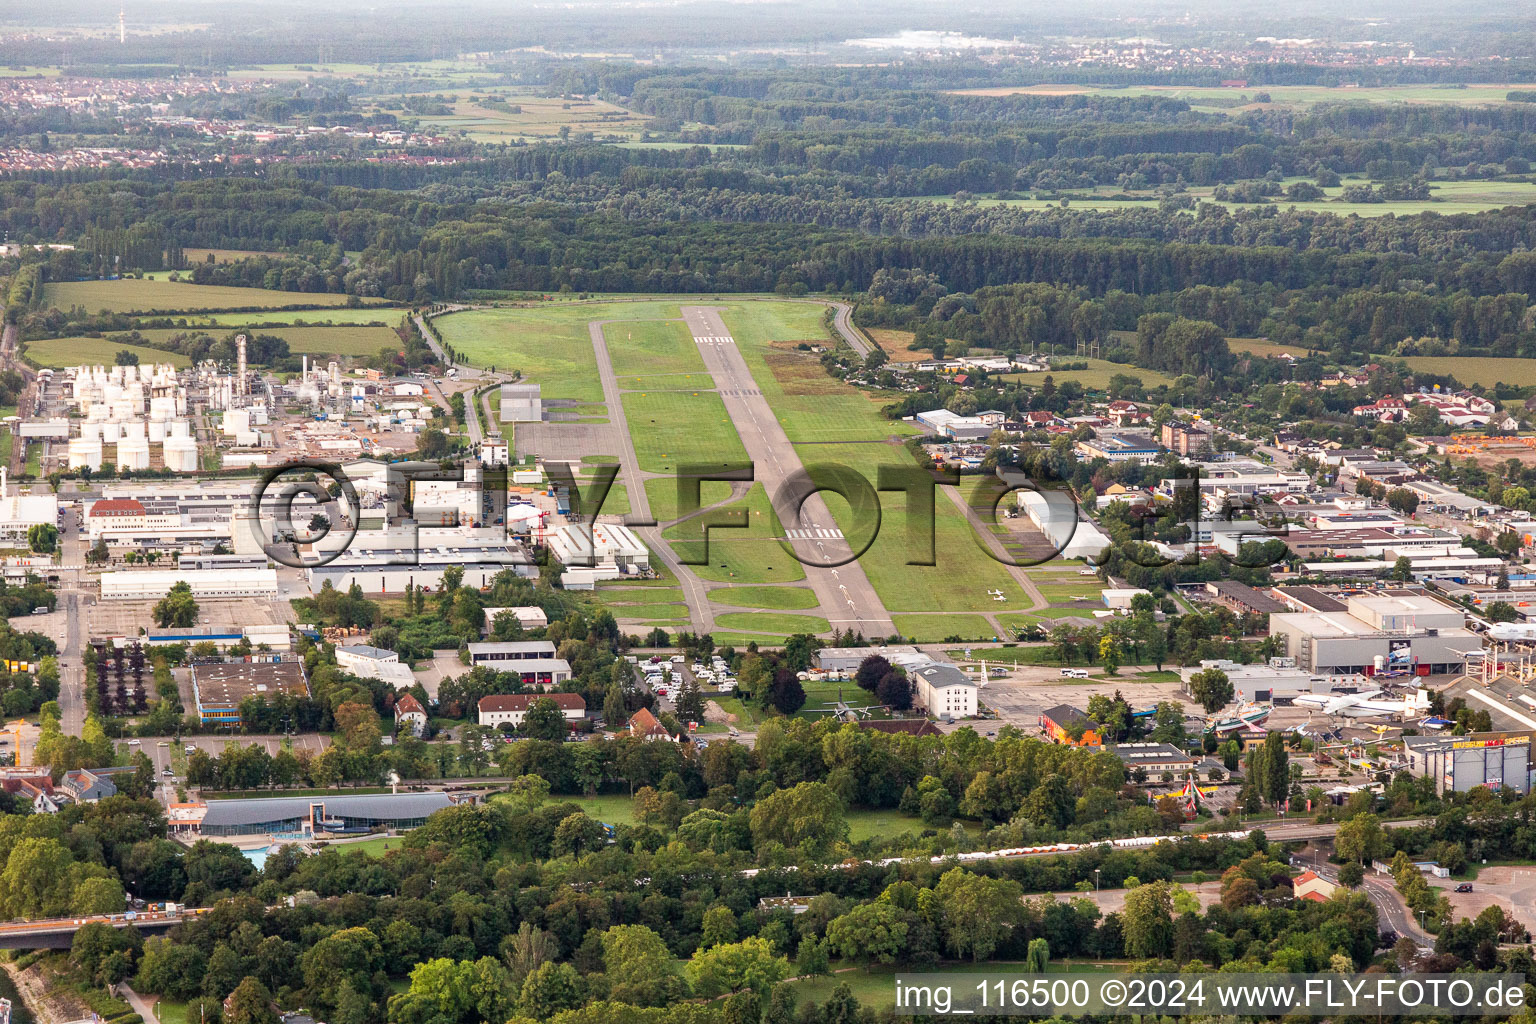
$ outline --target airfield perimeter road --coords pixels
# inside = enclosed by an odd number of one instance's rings
[[[868,638],[889,636],[895,632],[894,625],[863,569],[851,556],[851,551],[819,493],[812,495],[798,511],[779,499],[784,480],[802,470],[801,461],[728,331],[717,307],[682,306],[682,313],[755,470],[755,479],[764,485],[783,529],[808,536],[789,540],[825,615],[836,630],[852,628]],[[843,562],[834,568],[823,568],[828,562]]]

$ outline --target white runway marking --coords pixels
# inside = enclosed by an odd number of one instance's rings
[[[840,530],[834,529],[816,528],[818,529],[791,529],[786,531],[787,538],[793,540],[842,539],[843,535]]]

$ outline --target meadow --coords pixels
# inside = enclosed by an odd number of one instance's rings
[[[214,313],[188,319],[189,326],[225,326],[261,330],[273,326],[323,326],[369,325],[393,327],[407,314],[406,310],[387,307],[369,307],[365,308],[342,308],[315,310],[276,310],[258,313]]]
[[[1480,180],[1464,181],[1439,180],[1429,182],[1431,198],[1362,203],[1341,201],[1344,188],[1367,183],[1364,179],[1346,179],[1341,185],[1324,188],[1324,198],[1297,202],[1280,196],[1270,197],[1268,204],[1242,203],[1213,198],[1214,186],[1191,187],[1185,194],[1192,198],[1221,205],[1232,211],[1270,207],[1369,218],[1393,214],[1399,216],[1432,213],[1447,215],[1479,212],[1536,203],[1536,183],[1524,181]],[[1150,190],[1134,191],[1112,186],[1056,192],[1049,198],[1042,196],[1003,199],[977,197],[979,207],[1004,206],[1030,210],[1061,208],[1098,211],[1156,209],[1164,197]],[[915,197],[941,203],[953,202],[950,197]],[[1283,184],[1309,179],[1287,178]]]
[[[344,306],[353,297],[340,293],[284,291],[163,281],[125,279],[121,280],[48,283],[45,287],[44,300],[47,305],[66,310],[78,305],[88,312],[169,312],[240,309],[295,306],[320,307]],[[368,304],[379,304],[383,300],[363,300]]]
[[[68,337],[28,342],[24,344],[24,355],[39,366],[58,368],[82,365],[113,365],[118,352],[126,350],[138,356],[140,364],[165,363],[180,367],[189,366],[189,359],[181,354],[150,347],[114,342],[106,338],[88,337]]]
[[[695,392],[625,392],[622,397],[624,412],[641,469],[648,472],[675,474],[680,465],[721,466],[744,463],[747,459],[746,452],[719,395],[711,391]]]
[[[777,612],[729,612],[716,615],[716,622],[724,628],[787,635],[795,633],[827,633],[832,630],[828,620],[819,616]]]
[[[987,641],[997,639],[997,630],[979,614],[899,614],[893,616],[893,622],[899,633],[913,641],[921,643],[942,641],[952,636],[957,636],[964,640]]]
[[[754,483],[743,499],[708,514],[694,517],[664,529],[663,535],[680,558],[699,561],[707,557],[707,564],[691,565],[692,571],[702,579],[733,584],[753,584],[795,582],[805,578],[801,564],[786,550],[780,540],[782,529],[761,483]],[[746,528],[711,528],[708,533],[707,551],[703,542],[704,526],[722,514],[745,510],[748,524]],[[672,483],[668,481],[647,481],[651,483]]]
[[[1407,85],[1382,87],[1266,86],[1231,87],[1135,86],[1120,88],[1065,84],[1052,84],[955,90],[962,94],[1001,96],[1025,94],[1039,95],[1152,96],[1184,100],[1207,111],[1238,113],[1275,107],[1302,107],[1325,103],[1412,103],[1423,104],[1504,105],[1506,93],[1517,86],[1498,83],[1470,83],[1466,85]],[[1253,102],[1253,96],[1264,92],[1270,96],[1269,104]]]
[[[616,376],[639,379],[637,375],[705,374],[705,367],[691,334],[681,320],[645,320],[608,323],[603,329]],[[620,387],[632,387],[621,381]]]
[[[283,338],[292,354],[351,356],[374,356],[384,347],[399,348],[400,337],[391,327],[354,325],[334,326],[289,326],[253,327],[231,323],[207,330],[213,337],[221,337],[239,329],[248,334],[270,334]],[[139,330],[145,338],[158,343],[167,341],[174,336],[199,329],[195,328],[156,328]]]
[[[1501,383],[1516,386],[1536,386],[1536,359],[1515,357],[1471,356],[1413,356],[1388,358],[1405,363],[1410,369],[1424,373],[1453,376],[1464,385],[1479,384],[1490,388]],[[1273,343],[1260,339],[1227,339],[1233,351],[1249,352],[1261,356],[1277,356],[1285,353],[1301,359],[1309,352],[1305,347]]]
[[[441,102],[449,110],[447,114],[416,115],[404,110],[395,98],[382,99],[377,105],[383,111],[418,120],[423,129],[451,132],[466,131],[472,140],[484,142],[504,142],[519,138],[557,136],[563,128],[572,133],[592,132],[601,137],[612,136],[633,139],[640,135],[648,118],[602,100],[541,96],[529,91],[499,87],[461,88],[455,90],[414,95]]]
[[[711,591],[709,596],[712,603],[731,607],[788,610],[799,610],[815,608],[818,603],[814,593],[810,589],[799,587],[751,587],[743,586]]]

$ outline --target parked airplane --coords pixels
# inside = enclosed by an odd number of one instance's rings
[[[1407,715],[1428,711],[1429,699],[1425,690],[1417,690],[1413,696],[1399,699],[1382,699],[1382,690],[1373,690],[1352,694],[1339,695],[1331,694],[1307,694],[1298,696],[1293,700],[1294,706],[1322,713],[1350,718],[1371,718],[1392,715]]]
[[[1536,642],[1536,624],[1497,623],[1490,626],[1486,635],[1491,639],[1503,642]]]

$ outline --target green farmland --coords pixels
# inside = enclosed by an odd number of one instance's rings
[[[188,358],[180,354],[150,347],[114,342],[106,338],[85,337],[52,338],[25,343],[25,355],[39,366],[57,368],[82,365],[113,365],[117,353],[125,350],[134,353],[142,364],[165,363],[180,367],[189,366]]]
[[[298,306],[325,307],[346,305],[352,297],[337,293],[280,291],[251,288],[205,285],[164,281],[123,279],[119,280],[48,283],[45,287],[44,300],[47,305],[66,310],[79,305],[89,312],[188,312]],[[375,305],[383,300],[364,300]]]

